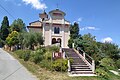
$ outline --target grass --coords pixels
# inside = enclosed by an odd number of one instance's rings
[[[29,61],[25,62],[24,60],[18,58],[16,54],[12,53],[11,53],[15,58],[19,60],[19,62],[25,66],[29,71],[33,73],[33,75],[36,75],[39,80],[120,80],[120,76],[117,76],[112,73],[109,73],[110,77],[109,79],[105,79],[101,77],[95,76],[97,77],[70,77],[66,74],[68,73],[62,72],[60,72],[50,71],[44,68],[41,68],[40,65],[34,64],[34,63]]]

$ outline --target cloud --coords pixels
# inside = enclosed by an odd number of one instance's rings
[[[45,3],[43,3],[39,0],[22,0],[26,5],[30,5],[28,4],[32,5],[33,8],[40,10],[46,9],[47,7]]]
[[[80,22],[84,19],[80,17],[80,19],[79,17],[77,21]]]
[[[84,18],[80,17],[78,19],[72,22],[73,25],[76,21],[78,24],[83,20],[83,19]]]
[[[103,43],[108,42],[109,42],[109,43],[113,41],[114,40],[110,37],[105,37],[107,38],[104,38],[101,40]]]
[[[87,27],[80,28],[81,31],[86,30],[98,30],[100,29],[95,27],[89,26]]]

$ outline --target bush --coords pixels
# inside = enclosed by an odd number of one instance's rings
[[[116,68],[115,63],[113,60],[114,59],[108,58],[103,58],[100,62],[100,66],[102,66],[109,70],[110,69],[115,69]]]
[[[48,51],[53,52],[58,52],[60,48],[61,47],[55,46],[48,46],[47,49]]]
[[[23,59],[25,60],[23,61],[28,61],[30,57],[31,51],[29,50],[16,50],[18,51],[13,52],[17,54],[18,58]]]
[[[18,58],[23,59],[23,55],[24,51],[22,50],[18,50],[14,52],[18,57]]]
[[[42,62],[44,52],[43,51],[42,49],[35,51],[33,55],[32,54],[33,60],[33,62],[36,64],[40,62],[41,60]]]
[[[116,62],[117,68],[119,68],[120,70],[120,60],[119,58]]]
[[[51,60],[52,56],[52,52],[47,51],[44,55],[45,59],[47,60]]]
[[[109,77],[108,73],[103,69],[99,68],[97,69],[96,70],[96,74],[100,77],[107,79],[109,78]]]
[[[57,59],[59,60],[55,60],[52,65],[52,68],[56,71],[65,71],[63,72],[67,71],[68,66],[67,65],[67,60],[61,59]]]
[[[43,60],[40,62],[40,66],[47,69],[52,70],[53,70],[52,67],[52,62],[47,60]]]
[[[30,58],[31,51],[29,50],[25,50],[23,54],[23,57],[24,61],[28,61]]]

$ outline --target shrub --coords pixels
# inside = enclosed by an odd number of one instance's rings
[[[23,57],[23,55],[24,51],[22,50],[18,50],[14,52],[18,57],[18,58],[22,59]]]
[[[40,62],[41,60],[42,62],[44,52],[43,51],[42,49],[35,51],[33,55],[32,54],[33,60],[33,62],[36,64]]]
[[[29,50],[25,50],[23,56],[24,61],[28,61],[30,57],[31,51]]]
[[[120,69],[120,60],[119,58],[116,62],[117,67]]]
[[[41,46],[37,48],[36,51],[38,50],[42,50],[43,53],[47,52],[46,51],[45,47],[41,47]]]
[[[99,68],[97,69],[96,70],[96,74],[100,77],[107,79],[109,78],[109,77],[108,73],[103,69]]]
[[[47,60],[51,60],[52,56],[52,52],[47,51],[44,55],[45,59]]]
[[[67,60],[61,59],[57,59],[59,60],[55,60],[52,65],[53,69],[56,71],[67,71],[68,66],[67,65]]]
[[[52,67],[52,62],[47,60],[43,60],[40,62],[40,66],[47,69],[52,70],[53,70]]]
[[[47,47],[48,51],[53,52],[58,52],[60,48],[61,47],[55,46],[49,46]]]
[[[102,66],[109,70],[110,69],[115,69],[116,67],[115,66],[115,62],[110,58],[103,58],[100,62],[100,66]]]
[[[23,61],[28,61],[30,57],[31,51],[29,50],[16,50],[18,51],[13,52],[17,54],[18,58],[23,59],[25,60]]]

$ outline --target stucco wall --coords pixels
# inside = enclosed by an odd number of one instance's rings
[[[42,28],[29,28],[29,31],[32,32],[41,32],[42,34]]]
[[[49,26],[45,26],[45,37],[44,35],[45,41],[45,46],[48,46],[51,40],[50,39],[50,29],[49,31],[50,27]]]

